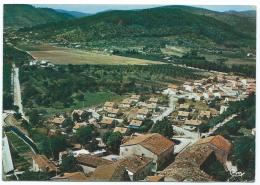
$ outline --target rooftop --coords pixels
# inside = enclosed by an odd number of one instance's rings
[[[132,139],[129,140],[121,145],[121,146],[136,145],[138,144],[142,146],[152,152],[156,154],[156,155],[160,155],[162,153],[166,151],[174,146],[174,143],[170,140],[163,136],[157,133],[152,133],[154,134],[146,134],[137,136]]]
[[[65,173],[51,178],[51,180],[57,181],[61,180],[68,181],[83,181],[87,180],[87,177],[83,174],[85,173],[79,172],[75,172],[73,173]]]
[[[119,132],[123,134],[125,134],[127,132],[128,128],[124,127],[115,127],[114,131],[112,132]]]
[[[83,165],[93,167],[95,168],[102,165],[111,164],[112,162],[112,161],[102,158],[92,155],[88,154],[84,154],[80,155],[76,158],[78,163]]]
[[[39,169],[43,170],[44,171],[48,169],[49,172],[53,171],[57,171],[57,167],[55,166],[53,162],[52,162],[44,155],[35,155],[32,157],[36,164],[38,165]]]

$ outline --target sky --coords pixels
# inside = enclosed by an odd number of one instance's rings
[[[61,9],[71,11],[76,11],[93,14],[98,12],[110,10],[123,10],[140,9],[151,8],[161,6],[159,5],[94,5],[74,4],[34,4],[34,6],[39,7],[46,7],[56,9]],[[199,7],[204,8],[211,10],[218,11],[220,12],[233,10],[237,11],[254,10],[257,8],[253,6],[238,5],[234,6],[235,5],[208,5],[200,6],[196,5],[195,7]]]

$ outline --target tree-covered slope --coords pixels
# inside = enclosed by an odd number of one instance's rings
[[[209,16],[206,14],[198,13],[200,9],[192,8],[184,6],[168,6],[143,10],[115,11],[103,12],[95,15],[67,21],[63,21],[54,24],[52,23],[43,25],[39,25],[29,29],[23,29],[20,31],[32,31],[36,33],[35,38],[40,39],[62,41],[79,42],[92,41],[104,39],[105,40],[115,38],[137,38],[135,37],[157,38],[177,36],[181,36],[185,37],[190,36],[199,38],[208,39],[218,44],[224,44],[237,43],[245,46],[250,45],[254,45],[254,41],[255,39],[249,31],[242,31],[236,27],[229,23],[213,16]]]
[[[55,22],[70,19],[74,17],[70,15],[65,13],[61,13],[49,8],[36,8],[30,5],[20,4],[5,4],[4,7],[4,27],[17,27],[15,28],[22,27],[29,27],[34,26],[40,24],[45,24],[51,22]]]

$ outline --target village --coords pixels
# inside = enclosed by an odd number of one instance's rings
[[[45,127],[48,128],[48,135],[50,136],[62,134],[67,136],[71,146],[65,150],[59,153],[59,159],[49,158],[41,154],[35,154],[32,158],[32,165],[30,170],[36,172],[41,171],[50,174],[52,181],[183,181],[187,180],[198,181],[211,181],[214,179],[204,171],[206,165],[216,159],[222,164],[224,168],[230,171],[228,164],[228,157],[232,147],[231,143],[221,135],[214,135],[214,127],[207,133],[201,133],[200,126],[207,123],[212,118],[220,115],[228,109],[230,102],[236,101],[240,101],[246,98],[256,90],[256,81],[253,79],[219,73],[217,75],[207,78],[186,82],[182,85],[169,84],[168,88],[154,94],[141,95],[137,94],[131,94],[126,98],[118,102],[105,102],[102,106],[98,106],[93,108],[75,110],[68,114],[58,114],[50,118],[44,122]],[[97,132],[95,137],[83,145],[73,139],[79,130],[89,126],[93,127]],[[61,173],[59,169],[65,159],[71,156],[76,159],[76,163],[80,167],[78,171]],[[122,139],[116,148],[111,149],[104,140],[104,135],[109,132],[120,133]],[[154,131],[157,123],[166,120],[172,125],[172,132],[170,138]],[[68,118],[72,120],[72,124],[67,123]],[[225,125],[224,121],[218,124]],[[67,128],[73,125],[71,129]]]

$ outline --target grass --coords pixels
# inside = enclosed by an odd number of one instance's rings
[[[189,49],[183,47],[171,46],[170,47],[162,49],[161,48],[162,52],[162,53],[170,55],[173,55],[181,57],[188,52],[189,52]]]
[[[12,161],[13,159],[14,167],[17,169],[22,169],[20,170],[27,169],[32,165],[29,162],[31,159],[32,152],[30,147],[21,139],[15,134],[12,132],[6,132],[6,134],[11,145],[10,150],[11,148]]]
[[[225,63],[228,65],[234,65],[232,64],[239,65],[247,65],[256,66],[256,60],[254,59],[244,59],[240,58],[242,59],[238,58],[229,58]]]
[[[89,52],[77,49],[67,48],[58,47],[52,46],[45,44],[34,47],[28,46],[21,46],[21,48],[28,51],[35,59],[42,60],[47,60],[54,64],[59,64],[63,65],[70,64],[80,65],[85,64],[95,64],[99,65],[103,64],[116,65],[136,65],[159,64],[164,64],[161,62],[157,61],[153,61],[142,59],[133,58],[113,55],[106,54],[99,52]]]
[[[103,92],[87,92],[85,93],[85,97],[83,101],[79,101],[75,99],[74,98],[74,103],[71,105],[72,106],[67,108],[63,107],[56,107],[50,106],[52,107],[38,107],[36,108],[42,110],[46,111],[46,115],[49,116],[57,113],[66,112],[70,112],[75,109],[80,109],[88,107],[90,107],[103,104],[104,103],[107,101],[120,101],[125,97],[116,94],[112,92],[107,92],[101,91]]]
[[[107,101],[116,101],[121,100],[125,97],[116,94],[112,92],[87,92],[86,94],[85,92],[85,97],[84,101],[75,101],[76,108],[77,107],[88,107],[105,103]]]
[[[31,150],[31,148],[21,139],[15,134],[12,132],[7,132],[6,134],[8,138],[12,144],[19,154],[21,153],[30,152]]]

